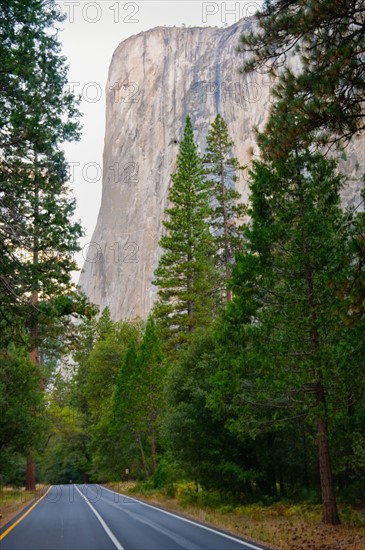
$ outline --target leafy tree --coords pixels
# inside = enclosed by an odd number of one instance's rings
[[[162,393],[164,373],[163,358],[161,347],[153,317],[149,315],[141,343],[139,347],[134,337],[130,342],[118,375],[112,398],[112,408],[113,414],[112,431],[131,451],[136,450],[135,443],[137,441],[144,474],[147,480],[151,474],[155,474],[157,463],[157,425],[163,406]],[[150,467],[144,448],[144,442],[149,444]]]
[[[160,241],[163,252],[155,273],[155,283],[158,288],[159,302],[156,309],[156,313],[159,319],[164,341],[168,343],[170,351],[188,342],[195,327],[209,324],[213,307],[212,289],[215,285],[212,263],[212,246],[207,219],[209,208],[206,184],[204,183],[202,162],[195,144],[191,120],[188,115],[178,155],[176,172],[171,176],[172,182],[168,197],[171,205],[166,211],[168,218],[163,224],[167,231]]]
[[[50,427],[39,461],[41,480],[50,483],[67,483],[71,480],[77,483],[88,483],[91,468],[90,443],[90,434],[83,410],[78,407],[79,402],[75,398],[75,379],[72,375],[73,371],[73,365],[68,366],[63,363],[58,365],[52,374],[47,390],[47,405],[46,414]]]
[[[210,380],[217,368],[219,352],[216,347],[215,333],[210,329],[197,329],[189,346],[180,352],[179,358],[168,371],[165,389],[167,405],[167,410],[162,422],[162,434],[167,448],[188,477],[208,489],[217,489],[224,494],[230,494],[237,498],[243,490],[249,490],[250,483],[260,476],[254,456],[252,442],[243,444],[224,426],[224,419],[207,408],[207,402],[211,389]]]
[[[81,415],[82,431],[88,440],[87,451],[89,458],[88,472],[96,479],[101,480],[113,476],[119,475],[123,452],[119,443],[110,429],[113,414],[112,403],[113,392],[119,375],[120,367],[124,360],[131,338],[138,340],[140,336],[140,323],[115,322],[110,319],[110,311],[106,308],[96,322],[92,321],[84,324],[82,331],[84,335],[83,342],[74,357],[78,364],[78,368],[74,378],[75,386],[71,403]],[[108,453],[104,452],[108,447]]]
[[[232,287],[236,296],[227,314],[233,330],[240,330],[242,354],[230,365],[223,365],[216,376],[217,397],[223,407],[229,406],[231,411],[231,427],[239,432],[261,433],[275,426],[280,429],[291,419],[304,419],[316,428],[319,466],[323,504],[323,520],[328,523],[339,523],[331,465],[328,431],[334,426],[330,423],[337,409],[347,407],[343,391],[344,386],[359,376],[361,367],[356,352],[350,353],[343,336],[345,327],[337,313],[338,299],[336,291],[351,273],[348,260],[353,228],[350,214],[341,212],[339,193],[343,179],[334,174],[335,163],[320,156],[293,152],[286,160],[268,163],[256,162],[252,171],[251,196],[251,225],[246,229],[247,253],[239,255],[234,270]],[[351,384],[351,394],[355,400],[360,398],[362,389]],[[349,376],[348,366],[351,355],[354,359]]]
[[[124,445],[130,448],[135,446],[135,442],[137,439],[144,475],[147,480],[150,476],[143,443],[146,428],[145,417],[143,407],[144,403],[139,400],[139,372],[137,343],[134,337],[130,341],[120,369],[118,375],[112,399],[112,407],[113,415],[111,427],[113,433],[122,441]]]
[[[47,424],[44,418],[44,401],[41,387],[42,373],[39,367],[35,368],[29,358],[27,351],[10,345],[7,350],[0,350],[0,357],[1,366],[0,375],[0,407],[2,412],[0,419],[0,455],[1,473],[6,475],[16,454],[24,455],[35,446],[40,449],[42,441],[42,433],[46,428]]]
[[[260,137],[265,146],[264,152],[280,157],[297,146],[308,147],[314,142],[323,143],[346,142],[358,132],[364,131],[364,95],[365,91],[364,76],[365,64],[364,60],[365,34],[364,26],[365,10],[362,0],[343,0],[333,3],[322,0],[267,0],[258,14],[259,29],[241,37],[241,50],[254,54],[245,65],[245,71],[257,70],[280,74],[280,80],[275,92],[277,101],[273,108],[265,133]],[[294,53],[300,56],[300,68],[294,72],[285,62]]]
[[[52,428],[45,448],[42,453],[41,470],[44,480],[50,483],[59,483],[63,484],[67,483],[71,480],[77,483],[82,483],[86,481],[89,468],[88,441],[88,435],[83,430],[81,415],[67,402],[60,405],[54,400],[52,395],[49,403],[47,413]]]
[[[103,401],[111,396],[114,384],[116,380],[120,364],[126,349],[126,342],[120,339],[117,331],[114,328],[105,338],[96,342],[90,354],[88,361],[88,375],[85,387],[90,411],[95,420],[98,418],[100,413],[100,408]]]
[[[239,203],[240,195],[235,189],[235,184],[237,180],[237,171],[241,168],[232,151],[234,144],[228,133],[228,127],[222,116],[218,114],[212,124],[208,134],[205,154],[203,159],[205,174],[208,186],[208,194],[210,201],[211,209],[209,223],[211,231],[214,237],[214,243],[216,250],[216,264],[221,277],[221,291],[223,299],[229,302],[232,298],[231,290],[227,286],[235,253],[241,248],[242,240],[238,223],[245,211],[243,204]]]
[[[139,338],[140,327],[138,323],[136,325],[124,321],[118,322],[114,322],[106,319],[108,315],[108,311],[99,321],[98,326],[101,331],[100,336],[95,342],[87,360],[87,378],[85,386],[90,413],[96,420],[99,416],[101,403],[112,395],[114,385],[116,381],[121,363],[128,347],[130,338]]]

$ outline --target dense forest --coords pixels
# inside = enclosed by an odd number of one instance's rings
[[[0,7],[1,57],[0,202],[1,290],[0,472],[5,482],[35,484],[35,463],[40,480],[51,483],[119,481],[128,477],[174,494],[178,481],[192,482],[195,491],[213,492],[224,502],[271,502],[282,499],[322,501],[324,523],[339,524],[337,499],[352,503],[363,496],[365,469],[365,378],[364,374],[365,220],[362,195],[356,207],[343,208],[340,192],[351,183],[337,168],[350,139],[364,131],[365,9],[360,0],[329,3],[324,0],[268,0],[258,15],[259,26],[254,34],[240,37],[239,50],[251,54],[242,71],[264,70],[276,75],[275,100],[265,130],[256,136],[262,153],[248,168],[249,203],[244,205],[234,185],[242,170],[226,122],[220,114],[210,122],[205,152],[199,152],[193,119],[187,116],[171,181],[160,246],[163,251],[153,278],[159,295],[148,319],[112,321],[107,308],[100,312],[70,283],[81,226],[71,221],[75,205],[67,187],[68,171],[60,143],[79,138],[77,98],[66,92],[67,70],[54,29],[61,18],[50,2],[14,0]],[[293,51],[303,60],[298,74],[285,66],[286,57]]]

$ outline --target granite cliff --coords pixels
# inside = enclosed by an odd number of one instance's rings
[[[210,124],[218,112],[226,119],[236,147],[235,153],[242,165],[248,164],[259,153],[255,141],[254,129],[263,127],[270,105],[272,84],[266,74],[243,75],[239,73],[244,57],[236,52],[240,34],[255,24],[253,18],[245,18],[229,28],[192,28],[158,27],[131,37],[121,43],[113,55],[106,87],[106,130],[103,161],[103,184],[102,199],[97,223],[92,239],[93,249],[80,277],[80,285],[91,301],[103,308],[108,305],[113,319],[146,317],[155,299],[156,291],[151,281],[161,252],[158,248],[171,173],[175,168],[176,157],[186,115],[190,114],[200,148],[204,151],[206,135]],[[351,144],[342,168],[356,181],[365,170],[364,141],[360,139]],[[359,183],[353,181],[344,194],[345,202],[357,202]],[[236,187],[247,201],[247,173],[242,172]]]

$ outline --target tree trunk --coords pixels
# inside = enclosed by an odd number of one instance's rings
[[[36,465],[34,459],[34,453],[33,448],[29,453],[27,457],[26,476],[26,490],[34,491],[36,487]],[[36,322],[34,322],[30,329],[31,350],[29,354],[30,359],[34,365],[38,365],[39,360],[38,355],[37,339],[38,337],[38,326]],[[32,294],[31,302],[34,307],[36,307],[38,300],[38,291],[33,289]],[[38,256],[36,255],[36,261],[38,260]]]
[[[187,303],[188,324],[188,328],[190,332],[193,330],[193,322],[192,318],[193,314],[193,302],[189,299]],[[190,272],[189,273],[187,279],[187,290],[189,296],[193,285],[193,281]],[[191,251],[188,254],[188,260],[189,264],[191,263],[193,255]],[[188,235],[188,239],[190,242],[190,231],[189,229]]]
[[[144,450],[143,447],[141,436],[139,432],[137,432],[137,439],[139,444],[141,455],[142,465],[146,480],[149,480],[149,473],[147,467]]]
[[[37,319],[34,313],[36,310],[39,299],[38,292],[38,287],[39,285],[37,272],[39,260],[39,192],[37,186],[35,190],[34,217],[34,231],[33,254],[33,266],[35,266],[35,278],[32,282],[31,304],[33,308],[33,314],[34,316],[33,321],[29,329],[30,331],[30,359],[34,365],[38,365],[39,361],[38,352],[38,326]],[[35,490],[36,466],[34,460],[34,452],[32,449],[27,457],[26,478],[26,488],[29,490]],[[37,164],[37,155],[35,155],[35,161]],[[34,177],[36,181],[36,172]]]
[[[231,290],[227,288],[226,293],[226,301],[227,303],[232,301],[232,292]]]
[[[325,391],[322,382],[321,369],[320,364],[315,366],[315,392],[317,405],[318,409],[316,422],[317,430],[319,461],[320,478],[323,509],[323,514],[322,519],[324,523],[336,525],[340,523],[337,508],[335,492],[330,457],[327,420]],[[309,254],[309,250],[306,237],[303,234],[304,272],[305,278],[308,310],[312,321],[310,332],[311,351],[314,361],[318,361],[318,351],[320,343],[320,339],[317,326],[317,312],[315,302],[315,294],[313,278],[313,267],[310,260]],[[300,196],[301,206],[301,215],[304,216],[304,210],[305,204],[303,196]]]
[[[302,426],[302,430],[303,450],[303,460],[304,470],[303,474],[305,486],[308,490],[310,486],[309,475],[308,462],[308,458],[307,441],[304,426]]]
[[[150,420],[150,442],[151,462],[151,466],[152,476],[156,471],[156,447],[155,426],[155,421],[154,416],[153,414]]]
[[[271,493],[273,496],[277,496],[277,483],[275,467],[275,463],[272,457],[272,450],[274,445],[274,441],[275,437],[272,433],[267,433],[266,438],[267,447],[268,451],[268,459],[267,476],[269,480]]]
[[[280,464],[278,472],[278,478],[280,497],[282,497],[282,498],[286,496],[286,490],[283,475],[282,467]]]
[[[225,185],[224,170],[223,163],[221,160],[221,182],[223,201],[223,214],[224,236],[224,257],[225,277],[225,281],[226,301],[227,303],[232,301],[232,292],[227,286],[229,280],[231,275],[231,265],[230,267],[231,260],[231,256],[229,239],[228,222],[227,208],[225,194],[226,189]]]
[[[31,491],[35,491],[36,487],[36,467],[33,456],[33,451],[30,451],[27,457],[26,474],[26,490]]]
[[[322,415],[317,418],[317,431],[318,441],[319,461],[320,477],[323,508],[323,514],[322,519],[324,523],[335,525],[340,524],[340,520],[338,515],[334,485],[331,464],[328,437],[327,419]],[[325,396],[323,386],[319,383],[317,383],[317,389],[316,393],[318,405],[323,406],[325,403]]]

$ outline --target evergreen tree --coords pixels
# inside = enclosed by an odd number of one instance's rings
[[[163,355],[159,338],[156,329],[154,318],[150,315],[147,320],[145,329],[138,357],[138,381],[135,390],[138,399],[139,405],[145,416],[149,434],[151,463],[151,471],[154,475],[157,465],[157,433],[156,426],[163,407],[163,401],[162,397],[164,376],[164,370]]]
[[[6,318],[8,306],[23,315],[24,311],[23,305],[32,293],[31,302],[37,301],[37,293],[44,293],[44,299],[68,286],[70,272],[76,267],[71,254],[78,249],[77,240],[81,233],[79,224],[70,222],[76,203],[70,196],[66,184],[68,176],[64,155],[59,148],[62,142],[78,138],[78,129],[76,103],[74,96],[67,91],[67,67],[64,59],[60,54],[60,45],[57,39],[56,24],[63,19],[58,13],[54,1],[32,0],[26,4],[19,0],[0,4],[0,28],[1,38],[0,57],[2,69],[0,87],[1,91],[0,112],[0,143],[1,149],[0,182],[1,220],[0,228],[1,262],[1,273],[2,311]],[[30,315],[35,314],[37,308],[30,306]]]
[[[229,302],[232,298],[232,292],[227,286],[235,253],[239,251],[242,245],[242,237],[238,223],[245,211],[244,205],[239,203],[240,195],[235,189],[235,184],[237,180],[237,172],[241,168],[237,160],[233,155],[234,141],[230,138],[225,120],[218,113],[207,136],[206,150],[203,159],[205,174],[208,186],[208,193],[211,209],[209,223],[214,239],[214,245],[216,249],[215,261],[221,281],[221,298]]]
[[[209,211],[208,197],[203,175],[203,167],[194,138],[191,120],[188,115],[178,155],[176,172],[171,176],[172,182],[168,196],[171,205],[166,211],[168,219],[162,222],[167,231],[160,241],[163,252],[155,273],[155,284],[158,288],[159,301],[156,310],[163,336],[163,340],[168,343],[169,350],[173,350],[189,341],[194,327],[208,325],[214,310],[213,296],[215,284],[213,270],[213,251],[207,218]]]
[[[224,425],[224,420],[207,408],[207,401],[210,391],[211,380],[217,368],[218,358],[215,333],[210,329],[195,330],[191,344],[179,354],[179,360],[174,363],[168,372],[166,381],[167,411],[162,420],[162,432],[167,446],[174,458],[189,478],[207,489],[217,489],[222,493],[237,496],[248,488],[244,483],[250,479],[258,479],[262,476],[261,472],[250,472],[247,458],[250,454],[249,445],[240,443],[237,439]]]
[[[254,53],[245,66],[245,71],[258,70],[280,74],[280,80],[275,92],[277,99],[271,114],[265,133],[261,138],[271,156],[285,156],[286,152],[300,145],[308,146],[315,142],[324,143],[341,141],[345,143],[358,132],[365,129],[363,107],[365,96],[364,69],[365,28],[364,24],[365,8],[362,0],[343,0],[333,3],[323,0],[267,0],[258,14],[259,28],[241,37],[241,51]],[[294,72],[288,66],[283,68],[284,63],[294,53],[300,56],[301,63],[299,69]]]
[[[155,322],[152,316],[148,316],[141,344],[138,348],[135,338],[131,340],[119,371],[112,399],[112,406],[113,416],[111,428],[113,434],[131,451],[135,450],[135,441],[137,440],[144,474],[146,478],[155,473],[157,464],[157,425],[159,417],[162,411],[163,403],[162,395],[164,374],[163,359],[160,342],[156,330]],[[144,449],[144,442],[149,443],[150,457],[150,467]]]
[[[78,239],[82,233],[80,224],[70,221],[76,205],[67,188],[68,173],[64,154],[60,148],[62,142],[79,138],[75,97],[67,91],[67,66],[60,52],[56,26],[63,18],[58,14],[54,1],[42,0],[14,0],[0,5],[0,59],[2,68],[0,82],[0,149],[0,235],[1,261],[0,291],[5,299],[1,299],[0,313],[6,322],[13,322],[20,336],[22,325],[28,328],[30,357],[36,365],[40,359],[39,347],[45,327],[53,323],[49,313],[56,310],[48,305],[71,290],[71,272],[77,268],[71,254],[78,250]],[[27,488],[35,488],[35,471],[33,461],[28,460]],[[71,301],[65,306],[69,312]],[[64,309],[59,317],[66,314]]]
[[[138,349],[136,339],[132,338],[129,343],[120,369],[117,378],[112,398],[112,415],[111,432],[117,437],[124,447],[133,450],[137,440],[143,470],[146,480],[150,477],[144,446],[146,427],[144,406],[145,404],[144,400],[140,401],[140,377],[138,357]]]
[[[231,415],[230,426],[240,433],[261,433],[274,428],[281,429],[291,420],[303,418],[316,429],[324,522],[339,523],[330,456],[329,435],[335,410],[340,407],[347,408],[347,399],[343,391],[344,385],[349,384],[349,352],[352,357],[351,380],[359,380],[361,366],[356,351],[350,351],[344,336],[346,328],[337,311],[339,304],[337,291],[350,275],[349,259],[352,228],[350,216],[341,211],[339,193],[343,178],[334,174],[335,163],[317,155],[312,157],[307,153],[293,153],[287,160],[268,163],[254,162],[251,189],[251,225],[246,229],[247,253],[239,255],[234,269],[232,285],[235,297],[225,317],[235,342],[235,333],[240,333],[241,352],[230,362],[225,360],[216,376],[216,393],[210,404],[217,406],[216,398]],[[350,390],[354,400],[358,399],[362,391],[357,382]],[[227,333],[224,339],[230,341]]]

